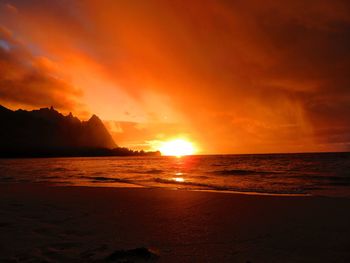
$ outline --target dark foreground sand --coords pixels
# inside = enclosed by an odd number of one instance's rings
[[[154,189],[131,189],[76,187],[53,187],[37,185],[0,184],[0,262],[141,262],[145,260],[161,262],[298,262],[350,262],[350,200],[336,198],[259,196],[218,193],[181,191]],[[134,248],[144,248],[135,252]]]

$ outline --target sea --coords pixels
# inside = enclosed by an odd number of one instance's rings
[[[54,158],[19,159],[0,159],[0,183],[28,183],[70,186],[87,186],[126,187],[164,188],[175,189],[225,192],[268,195],[305,195],[339,197],[350,197],[350,153],[302,153],[298,154],[260,154],[238,155],[205,155],[174,157],[128,157]]]

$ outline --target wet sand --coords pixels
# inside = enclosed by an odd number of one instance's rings
[[[40,185],[0,184],[0,262],[153,262],[270,262],[350,262],[350,199],[339,198],[288,196],[266,196],[223,193],[138,188],[72,187],[56,187]]]

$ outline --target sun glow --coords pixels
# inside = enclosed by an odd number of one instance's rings
[[[168,141],[163,143],[159,149],[162,155],[169,156],[174,156],[179,157],[187,155],[191,155],[195,153],[195,149],[192,143],[188,141],[181,139],[176,139],[174,140]]]

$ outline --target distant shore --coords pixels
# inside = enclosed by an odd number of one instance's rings
[[[113,149],[103,148],[99,148],[83,147],[81,148],[66,148],[44,149],[37,148],[33,149],[15,149],[17,150],[9,149],[3,149],[0,153],[0,158],[39,158],[62,157],[93,157],[132,156],[159,156],[162,154],[158,151],[147,151],[139,150],[141,151],[133,150],[123,147],[118,147]]]
[[[30,261],[61,262],[118,262],[122,261],[137,262],[152,261],[163,262],[328,262],[350,262],[350,199],[341,198],[249,195],[191,191],[137,188],[75,187],[54,187],[41,184],[9,184],[1,183],[0,191],[0,262]]]

